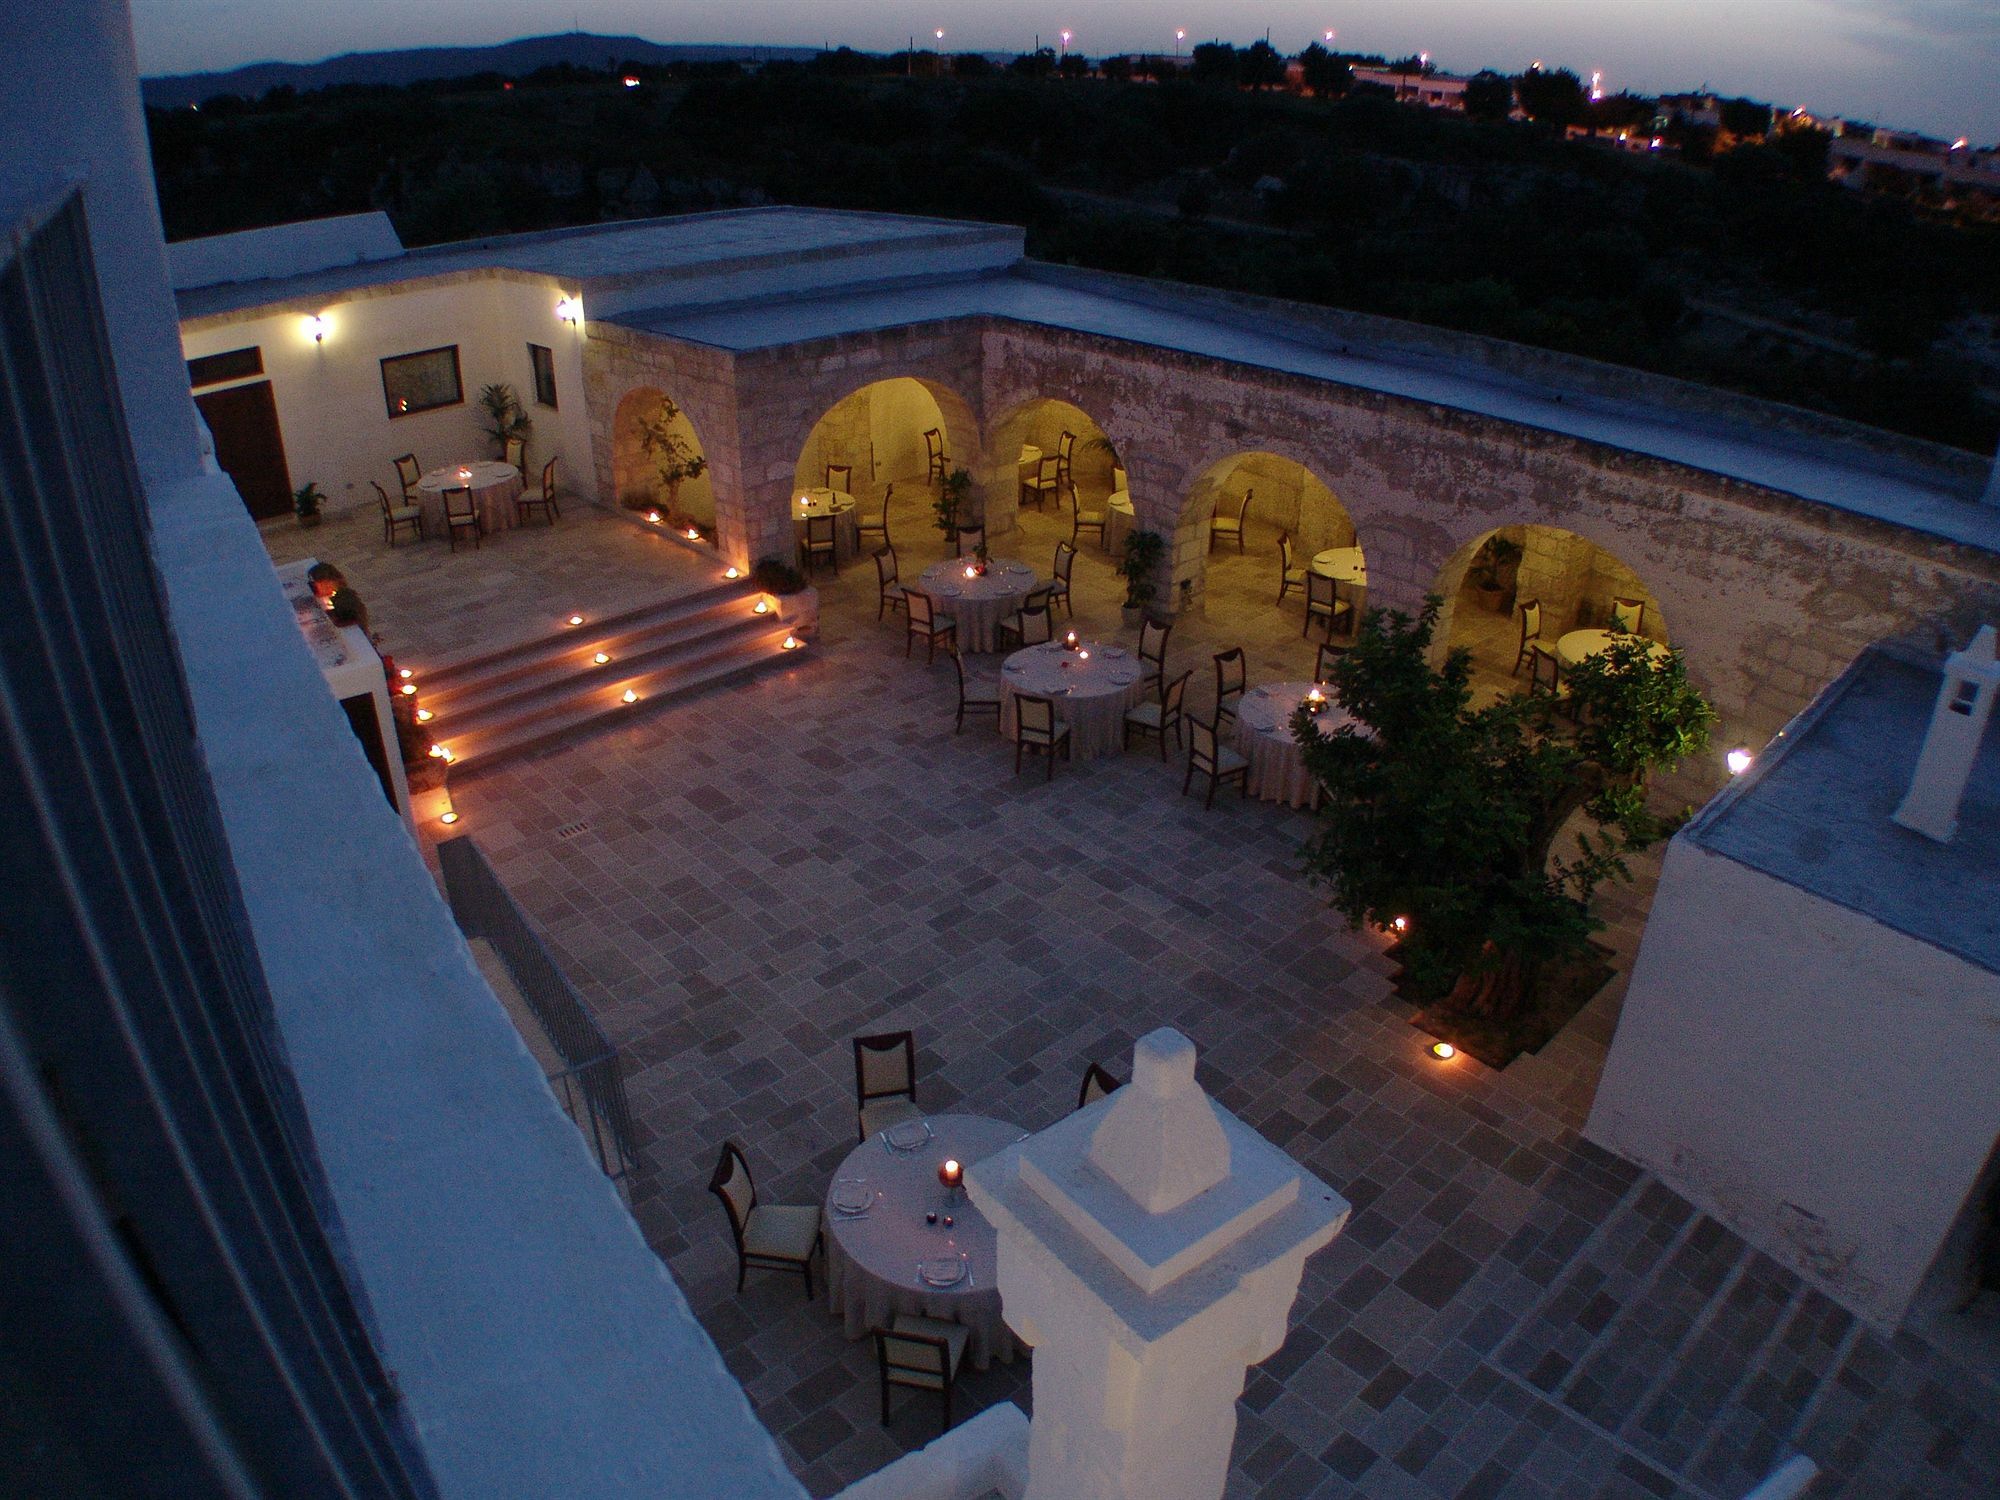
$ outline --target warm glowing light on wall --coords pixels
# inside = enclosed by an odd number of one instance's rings
[[[611,659],[607,653],[603,651],[597,651],[592,658],[594,663],[601,666],[607,664]]]
[[[310,315],[303,320],[304,331],[312,338],[316,344],[323,343],[326,336],[331,330],[330,320],[325,315]]]
[[[1449,1061],[1457,1055],[1457,1050],[1451,1043],[1440,1041],[1435,1043],[1428,1049],[1432,1056],[1441,1061]]]
[[[1749,749],[1740,747],[1729,751],[1725,757],[1728,770],[1732,776],[1744,774],[1754,762],[1754,755]]]
[[[1409,917],[1402,915],[1398,915],[1392,919],[1390,926],[1391,930],[1400,935],[1408,932],[1410,924]]]
[[[440,822],[446,825],[451,825],[456,823],[459,819],[459,815],[454,809],[448,809],[440,816]]]
[[[565,295],[555,304],[555,314],[559,321],[575,326],[580,325],[583,320],[583,313],[580,299]]]
[[[724,578],[728,580],[735,580],[741,577],[741,573],[739,569],[733,565],[725,569]]]

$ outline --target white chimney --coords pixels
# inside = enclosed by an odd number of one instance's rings
[[[1940,842],[1947,842],[1956,834],[1959,807],[2000,688],[2000,638],[1991,624],[1982,626],[1966,649],[1946,658],[1941,687],[1908,792],[1893,816],[1896,823]]]

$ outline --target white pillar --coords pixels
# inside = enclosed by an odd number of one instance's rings
[[[968,1171],[967,1190],[997,1231],[999,1284],[1007,1323],[1035,1348],[1028,1500],[1218,1500],[1225,1487],[1238,1398],[1248,1369],[1282,1345],[1306,1258],[1338,1234],[1351,1210],[1345,1200],[1210,1099],[1194,1079],[1195,1049],[1179,1032],[1162,1028],[1139,1041],[1130,1085]]]
[[[1906,796],[1893,815],[1894,822],[1940,842],[1950,842],[1957,830],[1959,807],[2000,689],[2000,637],[1992,625],[1983,625],[1965,650],[1951,654],[1945,661],[1934,710]]]

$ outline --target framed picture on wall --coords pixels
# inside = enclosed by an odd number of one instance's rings
[[[457,345],[438,348],[385,358],[380,361],[387,415],[394,418],[463,403],[463,394]]]
[[[534,396],[538,404],[553,409],[558,407],[555,373],[552,349],[530,342],[527,346],[532,368]]]

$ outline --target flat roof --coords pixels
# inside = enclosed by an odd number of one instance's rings
[[[1763,755],[1758,766],[1690,823],[1683,836],[1692,842],[1988,969],[2000,973],[2000,734],[1989,725],[1962,802],[1957,837],[1944,845],[1891,821],[1907,790],[1935,705],[1942,669],[1879,645],[1867,649]]]
[[[398,258],[406,252],[386,212],[376,211],[289,223],[175,242],[166,246],[170,281],[175,289],[272,280],[323,271],[327,269]]]

